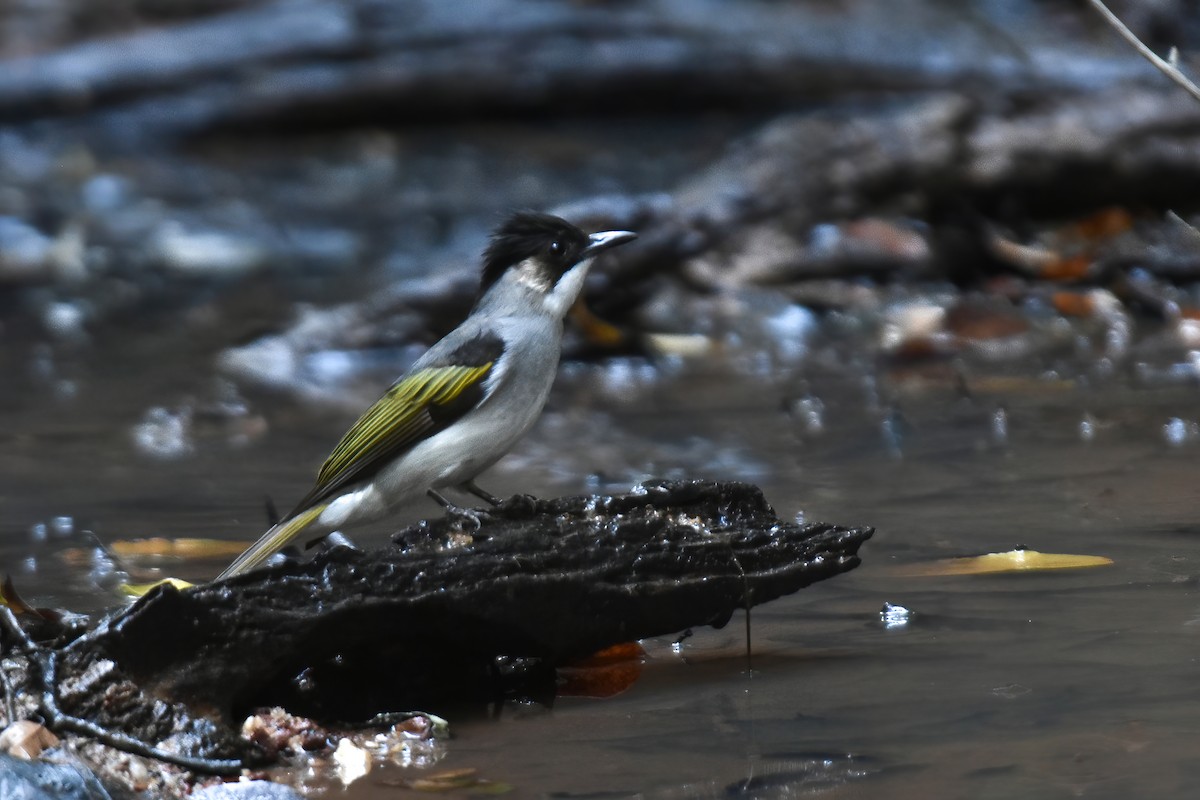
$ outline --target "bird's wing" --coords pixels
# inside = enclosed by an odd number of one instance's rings
[[[349,429],[321,467],[315,486],[288,516],[294,517],[352,483],[369,477],[391,460],[425,439],[451,425],[484,400],[484,381],[503,352],[503,340],[493,335],[480,335],[466,341],[437,358],[421,360],[414,370],[402,377]]]

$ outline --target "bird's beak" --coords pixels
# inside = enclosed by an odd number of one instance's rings
[[[637,238],[637,234],[629,231],[606,231],[589,234],[589,243],[581,253],[580,261],[591,258],[608,249],[633,240]]]

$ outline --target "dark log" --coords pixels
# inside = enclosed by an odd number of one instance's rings
[[[280,702],[295,712],[336,719],[363,718],[377,712],[486,699],[498,658],[530,659],[547,668],[618,643],[705,625],[724,626],[735,610],[763,603],[857,566],[857,550],[873,531],[781,522],[756,488],[737,483],[649,483],[643,490],[617,497],[575,497],[542,502],[518,497],[482,515],[478,532],[464,534],[462,519],[448,518],[417,525],[398,534],[392,547],[367,553],[337,547],[306,562],[287,564],[181,592],[164,586],[67,649],[74,664],[113,661],[143,690],[224,713]]]
[[[120,37],[69,46],[56,53],[9,61],[0,73],[0,120],[113,110],[113,115],[96,117],[119,141],[146,136],[146,141],[232,126],[293,125],[306,120],[425,119],[485,111],[630,109],[813,100],[850,89],[947,88],[985,84],[1010,90],[1094,88],[1127,79],[1155,80],[1155,72],[1104,32],[1103,51],[1086,42],[1046,41],[1035,12],[998,23],[964,16],[942,3],[910,8],[899,18],[886,7],[815,9],[795,3],[715,3],[684,0],[594,4],[525,0],[449,3],[438,0],[308,0],[279,0],[265,5]],[[954,36],[937,35],[952,27]]]

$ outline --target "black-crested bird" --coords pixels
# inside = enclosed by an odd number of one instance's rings
[[[252,570],[303,532],[319,537],[347,526],[376,519],[426,493],[443,506],[453,507],[437,490],[457,486],[495,504],[498,500],[474,484],[474,478],[501,458],[530,429],[541,412],[557,372],[564,318],[579,296],[592,259],[601,252],[636,238],[631,231],[607,231],[588,235],[564,219],[546,214],[520,211],[497,227],[485,252],[479,298],[466,320],[431,348],[350,428],[320,469],[315,486],[286,517],[273,526],[217,577],[223,579]]]

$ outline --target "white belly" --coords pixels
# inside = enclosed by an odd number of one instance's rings
[[[556,374],[560,350],[561,325],[549,325],[536,336],[530,336],[527,323],[522,340],[527,346],[513,348],[504,355],[485,379],[488,396],[484,402],[447,428],[418,444],[379,472],[369,484],[356,486],[332,502],[320,519],[322,525],[339,526],[379,518],[390,510],[423,497],[428,489],[455,486],[472,479],[500,459],[533,425],[541,413]]]

